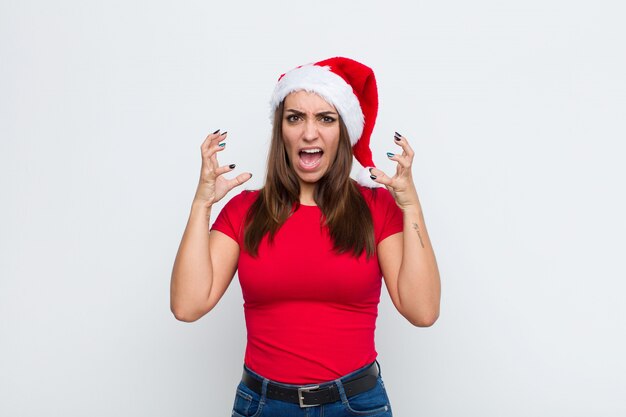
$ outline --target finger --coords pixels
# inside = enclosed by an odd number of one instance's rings
[[[403,155],[407,156],[412,159],[414,156],[414,152],[410,145],[409,144],[407,139],[403,136],[397,132],[395,132],[394,138],[394,142],[403,149]]]
[[[204,160],[209,160],[209,159],[214,162],[216,162],[215,155],[216,153],[221,151],[225,149],[226,143],[224,142],[220,142],[222,143],[217,143],[210,147],[204,150],[203,151],[202,155]]]
[[[217,141],[221,141],[225,140],[228,134],[228,132],[226,131],[223,132],[217,135],[213,138],[212,139],[212,143],[214,143]]]
[[[217,130],[207,135],[207,136],[203,142],[202,145],[203,146],[208,143],[213,139],[218,136],[219,136],[220,129],[217,129]]]
[[[215,172],[217,176],[224,174],[224,173],[232,171],[236,166],[235,164],[232,164],[228,165],[222,166],[216,169]]]
[[[410,168],[411,166],[411,161],[408,156],[395,154],[391,153],[388,152],[387,155],[388,159],[395,161],[402,167],[405,168]]]
[[[392,183],[392,179],[387,176],[382,170],[375,168],[371,168],[370,171],[371,176],[370,177],[374,182],[388,186]]]
[[[212,146],[217,142],[215,141],[220,141],[226,138],[228,132],[225,132],[219,133],[219,128],[218,130],[208,135],[203,143],[202,142],[201,148],[203,151],[206,150]]]
[[[212,149],[213,149],[213,151],[210,157],[210,159],[216,166],[219,165],[216,156],[217,152],[221,152],[225,149],[226,143],[224,142],[215,142],[215,144]]]
[[[241,185],[247,181],[252,177],[252,173],[244,173],[240,174],[236,177],[232,179],[227,181],[227,185],[229,190],[231,190],[236,187],[240,185]]]

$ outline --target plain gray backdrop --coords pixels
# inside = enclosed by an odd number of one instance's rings
[[[221,2],[201,1],[0,1],[0,7],[0,414],[4,416],[229,416],[243,360],[245,337],[241,291],[236,279],[214,311],[193,324],[177,322],[169,310],[169,277],[198,179],[200,164],[199,147],[207,134],[219,128],[230,133],[221,161],[255,173],[248,189],[261,186],[270,129],[268,101],[278,75],[292,67],[338,55],[352,57],[374,68],[379,83],[380,111],[372,142],[376,163],[391,174],[393,167],[384,154],[394,150],[393,131],[406,135],[415,150],[414,175],[443,281],[442,314],[433,328],[414,328],[395,311],[383,289],[377,332],[379,358],[396,417],[408,416],[626,416],[626,326],[624,249],[626,102],[625,7],[621,1],[406,1]]]

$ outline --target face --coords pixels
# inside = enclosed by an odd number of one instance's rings
[[[339,116],[334,106],[328,103],[317,94],[304,91],[299,91],[289,94],[284,101],[284,109],[282,123],[282,132],[285,145],[290,162],[299,179],[301,187],[311,186],[325,174],[335,159],[339,143],[340,133]]]

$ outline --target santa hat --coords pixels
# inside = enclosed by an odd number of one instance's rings
[[[352,146],[354,156],[364,168],[357,177],[357,181],[362,185],[370,187],[381,186],[370,179],[369,168],[374,167],[370,146],[370,137],[375,124],[378,108],[378,96],[376,82],[372,69],[352,59],[341,57],[334,57],[319,62],[298,67],[280,76],[270,102],[272,120],[276,109],[286,96],[293,92],[303,90],[316,93],[336,108],[346,126]]]

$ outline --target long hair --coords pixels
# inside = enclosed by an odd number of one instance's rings
[[[375,242],[372,216],[363,196],[350,176],[353,157],[352,150],[346,126],[339,117],[340,131],[339,143],[336,157],[327,171],[315,185],[314,200],[323,214],[322,223],[327,227],[337,253],[351,253],[358,258],[364,251],[369,258],[375,254]],[[282,135],[283,102],[279,104],[274,115],[272,135],[268,158],[266,181],[257,198],[248,211],[245,223],[244,240],[244,247],[252,256],[257,256],[260,242],[267,233],[270,244],[279,229],[293,212],[299,208],[300,185],[297,176],[290,163]]]

